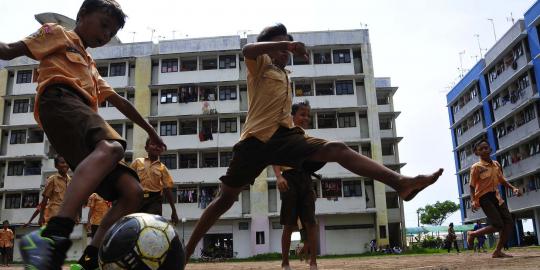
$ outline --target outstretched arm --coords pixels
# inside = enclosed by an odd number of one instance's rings
[[[278,41],[276,42],[262,42],[252,43],[248,44],[243,47],[242,52],[245,57],[249,59],[255,59],[259,56],[270,52],[277,51],[283,51],[287,50],[298,56],[302,56],[308,59],[308,54],[304,44],[302,42],[286,41]]]
[[[117,109],[129,119],[138,125],[145,130],[148,134],[152,142],[161,147],[165,150],[166,146],[161,139],[154,129],[139,113],[130,102],[116,93],[114,93],[106,98],[110,103],[114,105]]]
[[[22,41],[18,41],[18,42],[8,44],[0,42],[0,59],[3,60],[10,60],[20,56],[27,56],[33,58],[30,52],[27,47]]]

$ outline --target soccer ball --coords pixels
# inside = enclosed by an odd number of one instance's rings
[[[99,251],[99,262],[101,269],[106,270],[180,270],[184,269],[185,253],[181,242],[174,228],[161,216],[142,213],[135,213],[124,217],[114,224],[107,232],[102,245]]]

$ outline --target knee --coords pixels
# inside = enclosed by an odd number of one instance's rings
[[[119,142],[115,141],[106,141],[101,143],[98,147],[103,151],[106,156],[110,157],[116,161],[121,161],[124,157],[124,149],[122,145]]]
[[[341,142],[329,142],[325,144],[324,148],[327,153],[334,154],[337,156],[341,156],[342,153],[350,149],[345,143]]]

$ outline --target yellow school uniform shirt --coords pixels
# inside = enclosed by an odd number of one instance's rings
[[[273,64],[271,58],[265,54],[259,56],[255,59],[244,58],[247,69],[247,81],[248,111],[246,119],[240,139],[241,141],[252,136],[266,143],[280,126],[288,128],[294,127],[291,114],[292,104],[292,95],[290,83],[288,76],[288,71],[280,69]]]
[[[1,229],[0,230],[0,247],[13,247],[14,234],[12,230],[8,228],[9,229],[5,229],[3,228]]]
[[[40,96],[47,86],[55,84],[64,84],[73,88],[79,95],[83,97],[89,106],[96,112],[98,108],[98,104],[104,100],[115,92],[98,73],[95,62],[86,50],[80,38],[74,31],[70,31],[57,24],[47,23],[42,26],[36,33],[22,40],[32,55],[34,59],[40,61],[38,72],[36,101],[34,106],[34,116],[37,122],[40,123],[39,118],[38,101]]]
[[[138,158],[132,162],[131,167],[133,169],[137,172],[142,186],[145,192],[161,192],[164,187],[169,188],[173,188],[173,181],[168,170],[165,165],[158,160],[152,162],[147,158]]]
[[[90,209],[92,212],[92,214],[89,221],[91,225],[100,225],[101,222],[104,216],[106,215],[110,208],[110,204],[100,196],[96,193],[94,193],[89,197],[87,205]]]
[[[498,185],[504,183],[505,179],[500,165],[497,161],[488,162],[481,160],[480,161],[472,165],[470,173],[470,186],[475,188],[474,193],[475,202],[479,205],[479,201],[480,197],[490,192],[495,192],[500,205],[504,202],[502,198],[499,193]]]
[[[71,177],[68,175],[65,177],[57,173],[52,175],[48,178],[42,195],[48,198],[47,206],[46,206],[44,215],[45,223],[47,223],[50,218],[56,216],[60,209],[63,202],[65,193],[67,189],[67,187],[71,180]]]

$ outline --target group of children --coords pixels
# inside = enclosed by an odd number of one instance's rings
[[[54,148],[73,171],[73,179],[67,186],[61,206],[56,208],[43,228],[24,236],[19,243],[26,268],[42,270],[60,269],[71,243],[69,236],[73,230],[80,208],[94,192],[107,201],[114,202],[96,228],[91,242],[84,252],[80,262],[84,269],[97,269],[97,250],[108,228],[122,216],[144,209],[156,213],[162,195],[155,185],[144,188],[145,182],[153,182],[160,175],[165,177],[161,184],[168,188],[171,183],[158,160],[159,154],[167,148],[152,126],[140,115],[129,101],[119,95],[100,77],[95,62],[86,49],[100,47],[108,43],[124,25],[126,16],[116,0],[85,0],[78,13],[74,30],[68,30],[57,24],[45,24],[34,34],[18,42],[8,44],[0,43],[0,59],[9,60],[22,55],[40,61],[34,116]],[[304,43],[293,40],[284,25],[278,24],[264,29],[259,35],[256,43],[248,44],[242,50],[247,68],[248,100],[248,114],[239,142],[233,147],[233,157],[225,175],[220,178],[222,182],[218,196],[207,207],[198,221],[185,250],[187,258],[192,255],[197,244],[219,217],[230,208],[245,186],[252,184],[257,176],[269,165],[276,165],[277,176],[286,207],[281,222],[287,226],[284,235],[285,241],[299,216],[306,226],[311,257],[311,269],[316,269],[316,229],[314,217],[314,196],[309,175],[327,162],[336,162],[353,173],[377,180],[391,187],[406,201],[413,199],[417,193],[435,182],[442,173],[442,168],[431,174],[412,177],[404,176],[356,152],[342,142],[332,142],[306,135],[302,127],[306,116],[297,124],[293,123],[291,85],[286,67],[291,53],[299,57],[309,57]],[[126,141],[97,113],[98,104],[107,101],[148,133],[147,147],[148,159],[137,159],[131,167],[123,162]],[[165,191],[173,210],[172,221],[178,220],[170,193]],[[304,114],[308,106],[299,105],[294,115]],[[288,263],[284,258],[283,267],[288,270]]]

